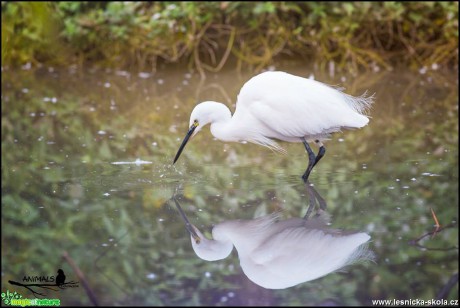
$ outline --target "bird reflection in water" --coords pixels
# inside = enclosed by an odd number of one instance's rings
[[[363,232],[355,232],[332,229],[327,226],[329,218],[325,210],[326,204],[314,188],[307,183],[306,186],[310,199],[309,207],[304,218],[293,218],[282,220],[280,212],[250,220],[232,220],[219,223],[212,230],[212,239],[206,238],[200,230],[190,223],[182,209],[176,197],[173,198],[191,236],[192,246],[197,256],[206,261],[214,261],[226,258],[236,246],[242,270],[249,279],[258,285],[268,289],[284,289],[319,278],[342,269],[347,266],[361,261],[373,259],[373,254],[368,248],[369,235]],[[317,200],[320,208],[314,216],[310,217]]]

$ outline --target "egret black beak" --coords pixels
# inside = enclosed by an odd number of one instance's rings
[[[198,235],[195,230],[195,228],[189,221],[182,209],[179,203],[174,196],[173,199],[179,212],[185,223],[186,228],[197,244],[201,243],[201,239]]]
[[[184,139],[174,159],[173,164],[177,161],[182,152],[186,145],[189,139],[192,135],[198,125],[198,123],[199,122],[195,121],[194,122],[191,126]]]

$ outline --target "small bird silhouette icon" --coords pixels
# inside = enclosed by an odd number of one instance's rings
[[[58,273],[57,277],[56,278],[56,285],[59,286],[63,285],[65,282],[66,277],[62,269],[58,269],[57,273]]]

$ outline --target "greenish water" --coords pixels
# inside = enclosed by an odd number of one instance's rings
[[[448,281],[458,270],[458,73],[434,71],[415,73],[407,71],[367,73],[359,76],[331,76],[299,64],[282,70],[345,87],[348,94],[359,95],[366,90],[376,93],[376,101],[370,113],[371,121],[365,128],[336,134],[326,143],[327,153],[309,177],[327,204],[331,228],[364,231],[372,237],[369,247],[375,254],[376,261],[353,265],[344,272],[339,272],[283,290],[264,289],[248,280],[241,269],[236,251],[224,260],[212,262],[203,261],[194,254],[188,234],[171,198],[177,189],[180,202],[191,222],[202,230],[209,231],[214,224],[231,219],[249,219],[280,211],[283,218],[304,217],[309,202],[308,194],[300,177],[306,168],[307,156],[301,144],[281,143],[289,155],[281,155],[254,144],[225,143],[214,140],[207,127],[190,142],[176,165],[171,163],[188,128],[189,115],[195,103],[205,100],[221,101],[233,109],[239,89],[252,75],[230,71],[210,76],[201,83],[198,75],[176,70],[162,71],[155,74],[97,70],[82,72],[50,69],[2,71],[2,292],[17,291],[25,298],[35,298],[25,287],[10,285],[9,280],[23,283],[23,276],[55,276],[58,268],[64,269],[68,281],[79,281],[79,287],[56,291],[33,288],[51,298],[59,298],[62,305],[91,305],[84,281],[100,305],[317,305],[325,304],[368,305],[375,299],[458,299],[458,281],[450,290]],[[435,230],[432,210],[443,229],[416,242],[425,248],[414,246],[412,241]],[[64,253],[72,259],[84,275],[84,279],[75,273]]]

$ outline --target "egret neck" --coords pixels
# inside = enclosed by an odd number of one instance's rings
[[[198,121],[200,130],[204,126],[209,123],[211,132],[213,136],[222,141],[226,141],[230,142],[241,141],[237,138],[238,132],[238,126],[233,125],[232,116],[231,112],[227,106],[221,103],[217,102],[209,101],[205,101],[207,102],[200,103],[194,110],[191,116],[191,120],[193,119]]]

